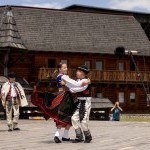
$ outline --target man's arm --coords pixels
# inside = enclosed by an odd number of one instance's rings
[[[85,84],[84,82],[87,82],[86,86],[87,84],[88,86],[88,79],[84,79],[80,81],[76,81],[70,78],[69,76],[63,75],[62,77],[62,81],[63,80],[66,82],[65,87],[66,85],[69,89],[72,88],[82,87],[83,85],[82,86],[83,82]]]
[[[86,89],[88,85],[85,86],[81,87],[69,88],[71,89],[69,89],[71,93],[76,93],[81,92],[85,90],[86,90]]]
[[[4,101],[5,97],[5,88],[6,84],[4,84],[1,89],[1,94],[0,92],[1,96],[1,99],[3,107],[5,108],[5,99]]]
[[[1,94],[5,94],[5,89],[7,85],[7,82],[3,84],[1,90]]]

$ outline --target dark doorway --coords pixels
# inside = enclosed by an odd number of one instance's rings
[[[48,59],[48,68],[56,68],[56,60],[54,59]]]
[[[136,69],[135,64],[132,62],[130,62],[130,71],[135,71]]]

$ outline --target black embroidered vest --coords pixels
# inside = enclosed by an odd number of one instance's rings
[[[77,97],[91,97],[91,85],[88,85],[88,86],[84,91],[77,93]]]

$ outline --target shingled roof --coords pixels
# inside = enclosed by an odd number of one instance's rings
[[[113,107],[113,103],[107,98],[92,98],[91,102],[92,100],[91,108],[112,108]]]
[[[19,49],[26,49],[26,47],[24,45],[20,35],[18,31],[17,27],[13,14],[11,10],[11,7],[6,7],[4,11],[2,16],[2,20],[0,28],[0,48],[7,48],[7,47]]]
[[[108,14],[112,13],[110,14],[125,15],[131,15],[135,14],[144,15],[150,15],[150,14],[146,12],[132,11],[128,10],[114,9],[101,7],[91,6],[76,4],[72,5],[71,5],[64,8],[62,10],[79,12],[83,12],[87,13],[85,12],[90,13],[88,12],[93,13],[103,13]]]
[[[29,50],[38,51],[72,52],[97,53],[113,54],[115,48],[119,46],[123,46],[127,49],[136,50],[140,51],[142,55],[150,55],[150,43],[142,28],[137,20],[133,16],[125,15],[103,14],[89,13],[79,12],[75,12],[60,10],[44,9],[28,7],[21,7],[13,6],[12,8],[18,29],[23,41]],[[0,15],[2,14],[0,10]]]

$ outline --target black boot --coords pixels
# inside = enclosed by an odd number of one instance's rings
[[[79,128],[75,130],[76,134],[76,138],[72,141],[72,143],[76,143],[83,142],[83,134],[81,128]]]
[[[92,139],[92,137],[90,131],[88,130],[89,131],[84,131],[85,139],[84,143],[90,143]]]
[[[12,126],[13,125],[8,125],[8,132],[9,132],[13,131]]]
[[[62,141],[70,141],[70,138],[66,138],[62,137]]]
[[[13,130],[18,131],[21,129],[17,127],[18,125],[18,123],[13,123]]]
[[[55,136],[54,139],[55,143],[61,143],[61,139],[60,141],[59,137]]]

